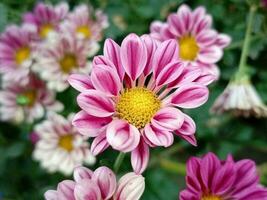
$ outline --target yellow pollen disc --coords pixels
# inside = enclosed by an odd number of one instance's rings
[[[195,60],[199,51],[199,47],[198,46],[195,38],[191,36],[184,36],[186,37],[182,37],[179,41],[180,49],[180,57],[184,60],[191,61]]]
[[[73,136],[71,135],[63,135],[65,136],[61,136],[59,139],[59,142],[58,143],[59,147],[63,148],[64,150],[69,151],[69,152],[73,150]]]
[[[31,90],[24,92],[18,95],[16,100],[19,105],[32,107],[34,104],[36,100],[37,95],[36,92],[37,91]]]
[[[77,60],[75,55],[71,54],[66,54],[59,62],[61,69],[64,73],[68,73],[74,68],[77,66]]]
[[[139,87],[135,88],[128,89],[123,93],[120,95],[116,106],[116,111],[118,114],[119,118],[123,119],[127,121],[139,129],[144,128],[146,124],[150,122],[155,113],[160,109],[161,103],[160,101],[155,94],[151,91],[145,88],[137,88]]]
[[[54,30],[54,26],[50,24],[43,24],[40,28],[39,34],[42,39],[43,37],[43,39],[47,37],[49,33],[50,32]]]
[[[21,48],[20,48],[16,51],[15,56],[16,63],[20,65],[21,64],[25,61],[30,57],[30,48],[28,47],[23,47]]]
[[[87,26],[81,26],[77,28],[76,31],[76,32],[81,34],[86,38],[90,38],[92,34],[90,28]]]
[[[210,195],[208,196],[204,196],[200,199],[203,200],[223,200],[221,198],[217,196]]]

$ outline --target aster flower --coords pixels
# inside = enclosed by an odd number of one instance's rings
[[[100,41],[103,37],[102,33],[104,29],[108,27],[108,23],[107,16],[103,14],[104,13],[100,10],[96,10],[94,11],[92,7],[88,7],[87,5],[80,5],[75,8],[73,12],[69,14],[67,18],[64,22],[61,27],[62,32],[70,32],[77,36],[79,39],[83,39],[91,41]]]
[[[214,104],[211,110],[213,112],[219,114],[221,114],[228,111],[228,112],[232,112],[234,115],[248,117],[252,116],[261,117],[267,117],[267,108],[262,101],[261,98],[254,87],[251,83],[247,78],[243,78],[242,80],[236,80],[229,83],[229,84],[223,92],[217,99]]]
[[[205,8],[199,7],[193,11],[186,5],[181,5],[178,10],[177,13],[173,13],[169,15],[166,23],[156,21],[152,23],[150,28],[151,36],[159,40],[160,41],[164,41],[170,39],[176,39],[178,43],[180,48],[179,57],[187,66],[198,66],[202,68],[204,72],[209,73],[215,75],[218,79],[219,73],[219,69],[215,64],[222,58],[223,52],[223,48],[229,45],[230,41],[231,41],[230,37],[224,34],[219,34],[216,30],[212,29],[212,17],[206,13]]]
[[[91,47],[80,41],[72,35],[68,34],[61,37],[58,41],[48,45],[44,45],[40,50],[37,55],[36,59],[36,63],[33,67],[33,70],[39,73],[43,80],[48,81],[48,88],[58,91],[62,91],[66,89],[69,85],[67,81],[68,76],[72,73],[76,72],[77,73],[89,73],[91,66],[90,62],[87,61],[88,53]]]
[[[33,156],[35,160],[40,161],[42,167],[46,169],[51,172],[59,171],[67,175],[71,174],[76,166],[85,163],[91,165],[95,163],[95,157],[91,153],[89,149],[89,145],[87,141],[87,137],[80,135],[71,123],[74,114],[70,114],[67,119],[60,115],[56,114],[50,114],[46,120],[35,126],[34,131],[39,137],[34,149]]]
[[[48,190],[45,194],[45,200],[63,200],[61,199],[69,200],[82,200],[86,199],[95,200],[107,200],[111,199],[116,200],[139,200],[143,193],[145,188],[145,184],[144,179],[141,175],[137,175],[133,173],[128,173],[121,177],[117,184],[115,174],[109,168],[105,167],[100,167],[94,171],[94,172],[84,167],[77,167],[74,171],[74,181],[68,180],[63,181],[58,184],[57,190]]]
[[[68,13],[69,8],[67,3],[61,3],[53,7],[52,5],[47,5],[43,3],[38,3],[35,7],[33,12],[26,13],[23,18],[24,23],[29,29],[30,30],[35,32],[37,37],[40,40],[46,39],[55,35],[55,33],[59,30],[59,26],[62,20],[64,20]]]
[[[13,82],[0,91],[0,101],[1,105],[0,110],[0,119],[3,121],[14,121],[18,123],[25,121],[31,124],[35,119],[39,119],[44,116],[46,112],[58,112],[63,110],[63,105],[59,102],[55,100],[55,93],[47,89],[45,83],[37,78],[35,75],[31,74],[27,77],[27,84],[24,84],[26,81],[18,82]]]
[[[145,169],[149,159],[149,147],[163,146],[168,148],[173,142],[173,136],[172,132],[179,130],[179,135],[193,135],[186,130],[193,131],[194,127],[187,128],[194,125],[193,120],[188,116],[181,112],[178,108],[195,108],[205,103],[208,98],[208,89],[201,84],[192,82],[200,75],[184,69],[184,65],[177,59],[178,49],[176,41],[170,40],[156,46],[156,41],[146,35],[141,38],[134,34],[130,34],[123,41],[121,47],[110,39],[106,40],[104,47],[104,56],[98,56],[94,58],[91,76],[73,75],[68,79],[72,86],[81,92],[77,99],[78,104],[83,110],[76,114],[73,123],[82,134],[95,138],[92,144],[92,152],[96,155],[102,152],[109,146],[121,152],[132,152],[131,157],[132,165],[136,173],[142,173]]]
[[[29,68],[32,64],[33,58],[33,52],[34,50],[31,44],[32,40],[32,34],[24,27],[19,27],[15,25],[11,25],[6,29],[4,33],[1,34],[0,39],[0,73],[4,74],[4,82],[27,80],[23,78],[29,74]]]
[[[231,199],[246,200],[267,200],[267,189],[259,184],[259,177],[256,171],[256,165],[252,160],[246,159],[235,162],[230,155],[226,161],[220,161],[213,153],[209,153],[202,158],[191,157],[187,163],[187,174],[186,179],[187,189],[183,190],[180,194],[180,200],[227,200]]]

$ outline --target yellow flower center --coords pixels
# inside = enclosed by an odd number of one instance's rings
[[[86,38],[90,38],[92,34],[91,31],[88,26],[81,26],[77,28],[76,31],[76,32],[81,34]]]
[[[183,60],[192,61],[196,58],[199,51],[199,47],[198,46],[195,38],[191,36],[184,36],[186,37],[182,37],[179,41],[180,49],[180,56]]]
[[[40,28],[39,34],[42,39],[45,39],[47,37],[50,32],[54,30],[54,26],[50,24],[43,24]]]
[[[20,48],[16,51],[15,56],[16,63],[20,65],[21,64],[30,57],[30,48],[28,47],[24,47]]]
[[[58,141],[59,148],[60,147],[69,152],[73,150],[73,135],[63,135],[65,136],[61,136],[59,139],[59,143]]]
[[[140,128],[144,128],[146,124],[150,122],[155,113],[160,109],[161,103],[160,101],[155,94],[151,91],[145,88],[136,87],[138,88],[134,88],[128,89],[123,93],[120,95],[116,106],[116,111],[118,114],[119,118],[123,119],[127,121],[131,124],[140,129]]]
[[[18,104],[24,106],[29,106],[29,107],[33,106],[36,100],[36,95],[37,97],[36,91],[32,90],[30,90],[25,92],[24,92],[18,95],[16,99],[17,103]]]
[[[204,196],[200,199],[203,200],[222,200],[219,196],[209,195],[208,196]]]
[[[77,66],[77,60],[75,55],[71,54],[67,54],[59,61],[61,69],[64,73],[68,73],[74,68]]]

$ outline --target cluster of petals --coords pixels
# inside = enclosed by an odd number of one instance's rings
[[[45,199],[48,200],[110,200],[108,199],[117,200],[138,200],[142,195],[144,191],[145,187],[145,183],[144,179],[141,175],[137,175],[133,173],[128,173],[121,177],[117,184],[115,173],[114,175],[113,171],[106,167],[99,167],[94,172],[84,167],[77,167],[74,171],[74,181],[70,180],[65,180],[59,183],[56,190],[48,190],[45,194]]]
[[[187,169],[186,184],[187,188],[180,193],[180,200],[227,200],[231,199],[246,200],[267,200],[267,189],[259,184],[259,177],[257,173],[256,164],[252,160],[246,159],[235,162],[232,157],[233,156],[228,156],[226,160],[224,161],[219,160],[213,153],[209,153],[202,158],[193,157],[188,160],[187,165]]]
[[[153,22],[150,27],[150,35],[160,41],[164,41],[170,39],[176,39],[180,46],[181,50],[179,56],[184,63],[189,67],[200,67],[204,74],[211,74],[218,78],[219,74],[219,70],[216,64],[223,56],[223,48],[227,47],[231,41],[230,37],[225,34],[221,34],[212,28],[212,18],[206,11],[204,7],[199,7],[192,11],[188,6],[183,4],[178,9],[177,13],[172,13],[167,17],[167,22],[163,22],[157,21]]]
[[[237,116],[250,117],[256,117],[260,118],[263,117],[267,117],[267,107],[263,102],[260,96],[257,92],[255,88],[247,78],[242,78],[242,80],[237,80],[231,81],[224,91],[223,92],[216,100],[212,108],[211,109],[212,112],[217,114],[221,114],[225,112],[230,112]]]
[[[32,123],[36,119],[42,118],[45,114],[45,113],[62,111],[63,105],[55,99],[55,92],[51,91],[46,88],[46,84],[33,74],[30,74],[29,77],[25,77],[26,81],[22,81],[18,82],[15,81],[9,84],[0,91],[0,104],[1,102],[0,111],[0,119],[4,121],[13,121],[19,123],[23,121]]]
[[[94,155],[101,153],[110,146],[114,149],[123,152],[131,152],[131,161],[133,168],[136,173],[142,173],[146,168],[149,158],[149,147],[161,146],[167,147],[173,144],[173,133],[179,136],[196,146],[196,141],[194,135],[196,128],[194,121],[187,115],[178,108],[195,108],[200,106],[208,100],[208,89],[204,84],[210,81],[201,76],[201,71],[186,69],[177,56],[179,50],[176,41],[172,40],[168,40],[160,44],[147,35],[140,37],[134,34],[129,34],[122,42],[121,47],[111,39],[106,40],[104,46],[104,55],[94,57],[92,71],[90,76],[74,74],[70,76],[69,81],[72,86],[81,92],[77,99],[78,104],[82,110],[74,117],[73,124],[81,134],[91,137],[95,137],[91,146],[91,150]],[[119,100],[125,98],[125,94],[127,101],[122,104]],[[147,118],[147,113],[151,113],[151,118]],[[137,120],[134,116],[138,116]]]
[[[54,172],[58,171],[66,175],[72,174],[75,167],[84,163],[91,165],[95,163],[95,157],[91,154],[89,144],[87,141],[88,138],[79,134],[76,129],[72,126],[71,122],[74,114],[70,114],[67,118],[57,114],[53,113],[47,116],[47,119],[38,124],[34,128],[34,132],[38,138],[33,153],[33,158],[38,161],[40,161],[41,166],[49,172]]]

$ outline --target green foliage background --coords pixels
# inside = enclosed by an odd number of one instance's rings
[[[221,71],[221,80],[210,86],[210,98],[207,104],[198,109],[187,111],[197,123],[197,130],[198,148],[193,147],[178,138],[175,141],[174,146],[168,149],[153,149],[150,165],[144,174],[146,178],[146,191],[142,198],[146,200],[156,200],[177,199],[178,193],[184,186],[185,162],[191,156],[195,155],[200,156],[209,151],[215,152],[222,160],[229,153],[233,154],[236,159],[251,158],[257,162],[259,170],[262,176],[261,180],[263,184],[267,186],[267,119],[253,119],[236,118],[230,115],[216,116],[210,114],[209,110],[216,97],[221,93],[226,86],[231,76],[237,69],[244,36],[248,7],[244,0],[135,0],[95,0],[90,2],[96,7],[102,8],[109,15],[110,26],[105,33],[106,37],[110,37],[120,42],[124,36],[131,32],[142,34],[148,32],[150,23],[154,20],[165,20],[169,12],[175,11],[179,5],[184,2],[193,7],[200,5],[206,6],[207,10],[214,18],[214,25],[218,31],[227,33],[233,37],[233,43],[225,51],[224,57],[219,64]],[[6,123],[0,123],[0,199],[10,200],[25,199],[30,200],[43,199],[43,194],[47,189],[55,188],[57,183],[66,178],[59,174],[47,174],[31,157],[33,146],[28,139],[28,135],[32,127],[28,125],[16,126]],[[265,103],[267,102],[267,10],[260,9],[253,27],[254,33],[249,62],[254,83]],[[0,31],[4,30],[5,26],[12,23],[19,23],[21,14],[32,9],[37,1],[31,0],[0,0]],[[77,93],[71,89],[57,96],[64,103],[66,108],[63,114],[66,115],[70,112],[77,111],[76,100]],[[110,150],[98,157],[98,162],[96,166],[105,165],[112,167],[118,153]],[[131,170],[129,156],[127,155],[121,167],[121,174]],[[71,6],[89,2],[85,0],[69,0]],[[58,3],[58,0],[44,1],[50,3]]]

